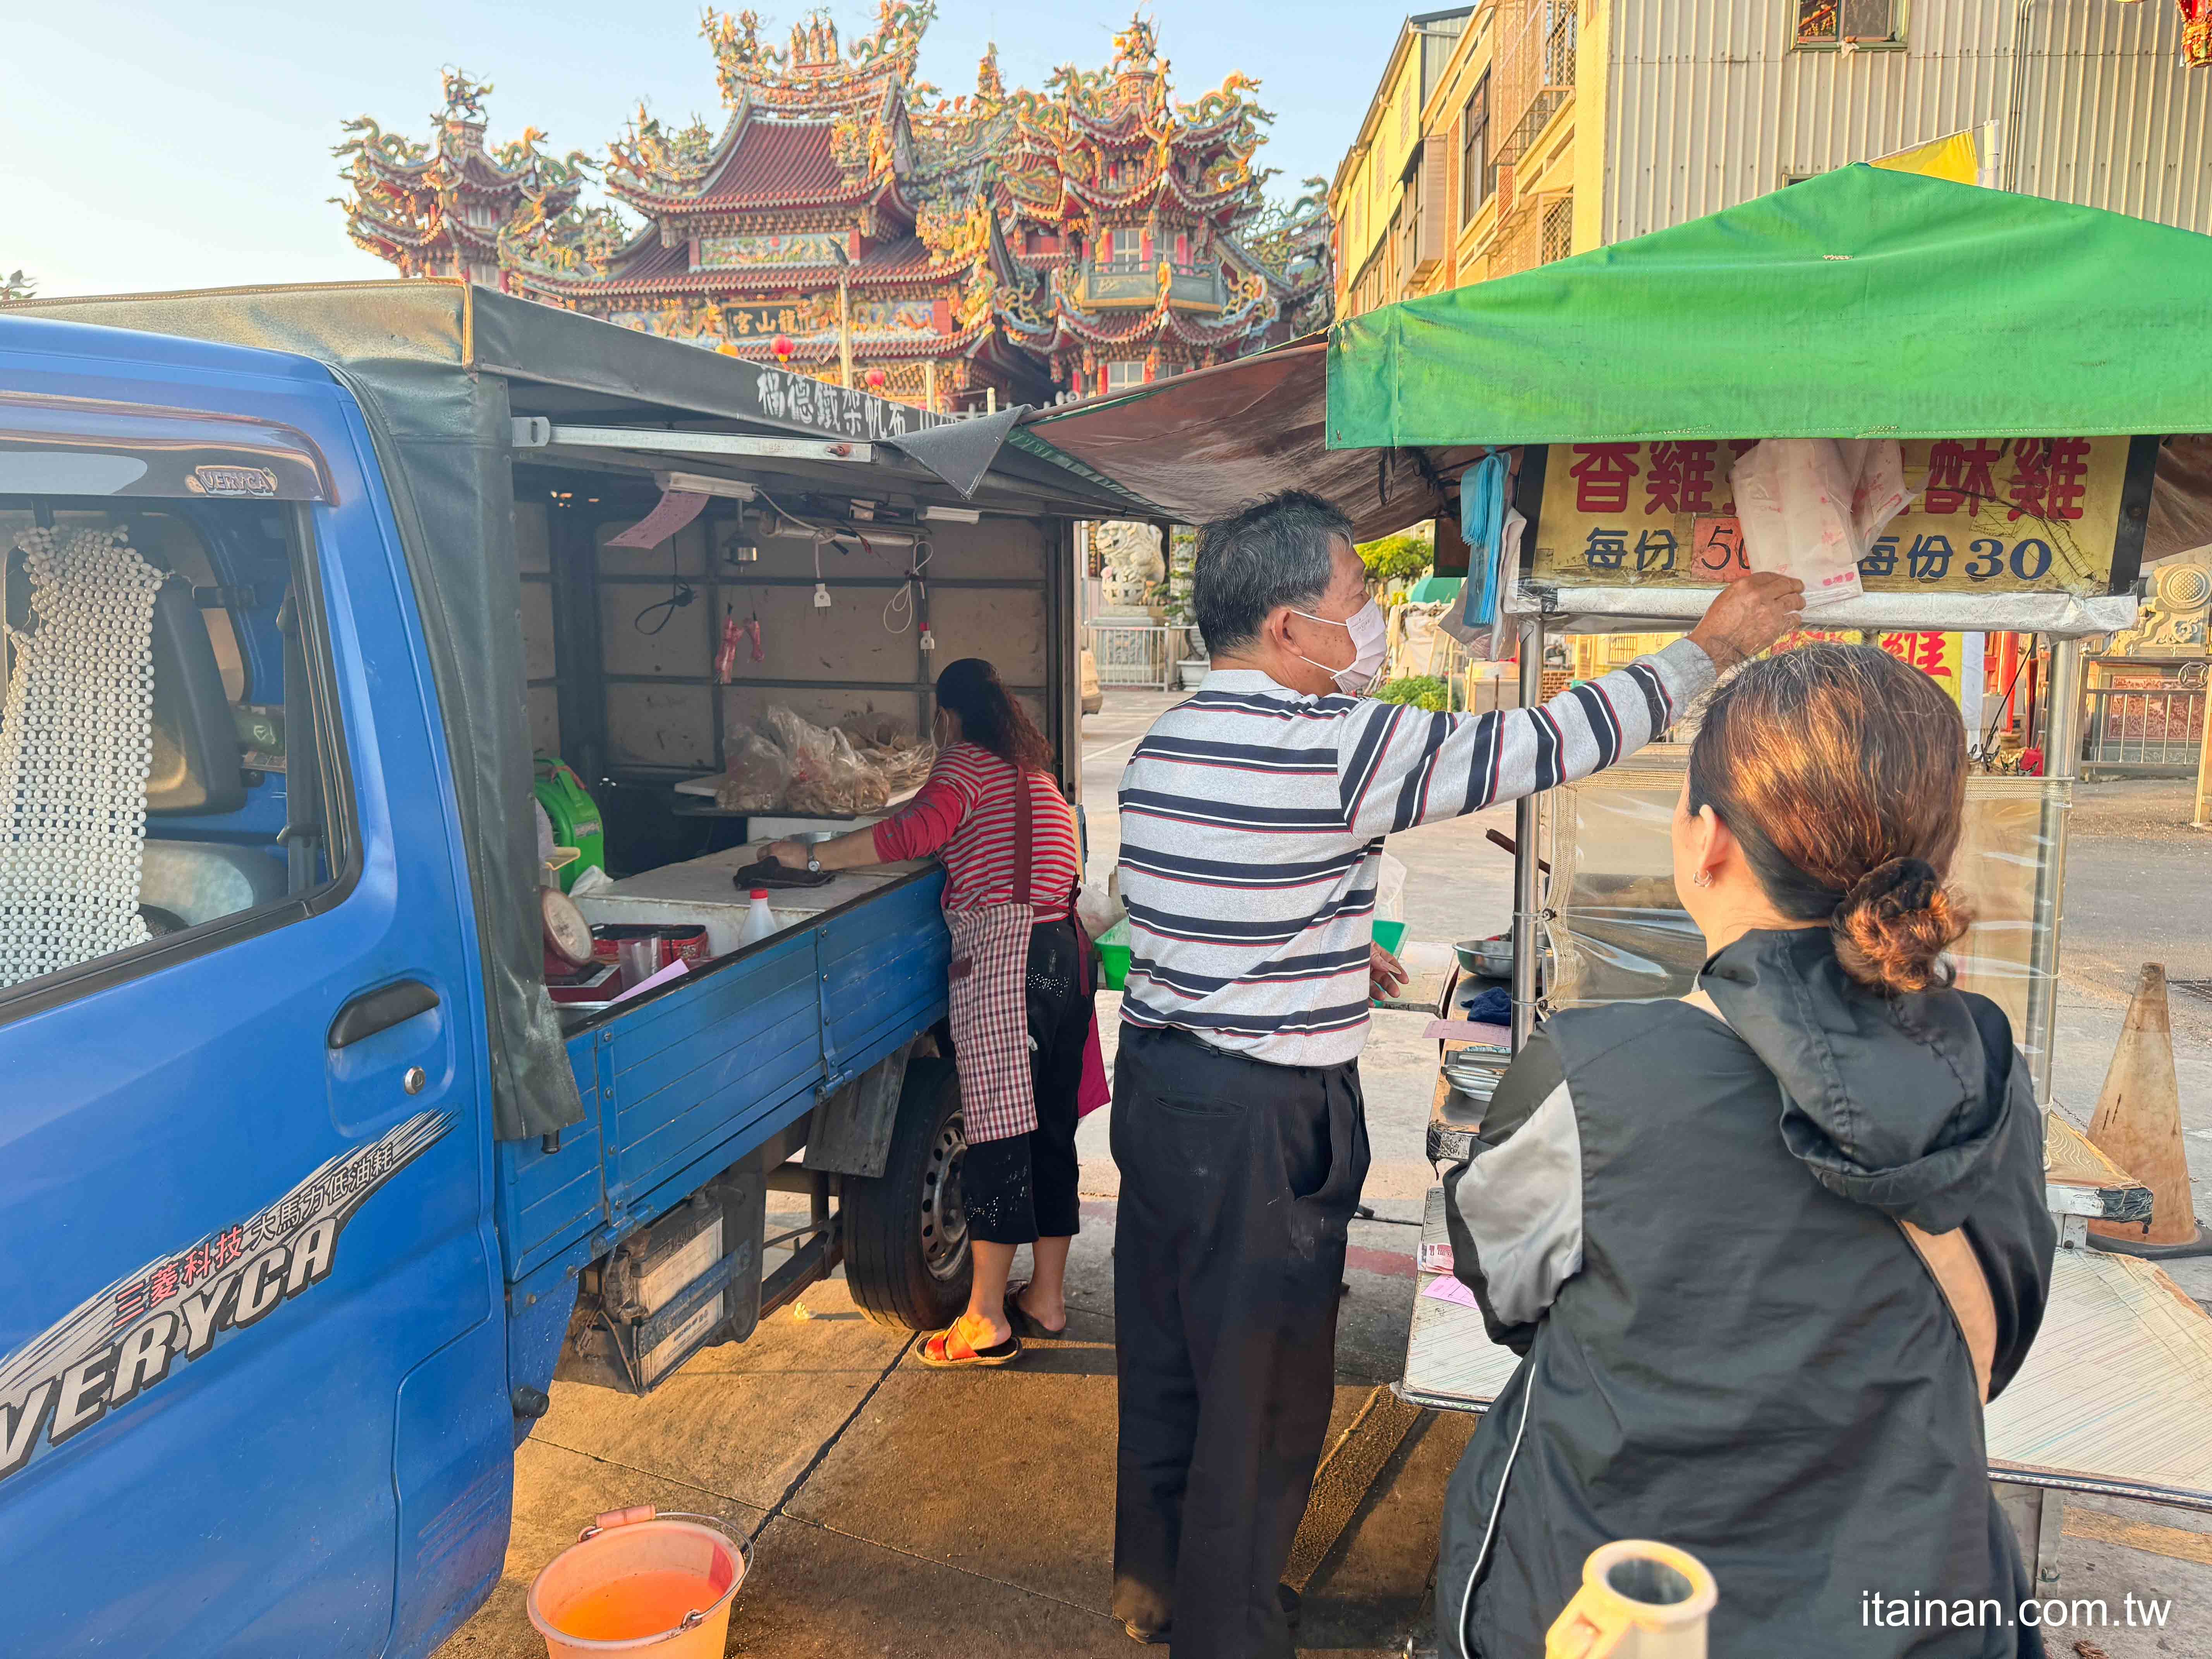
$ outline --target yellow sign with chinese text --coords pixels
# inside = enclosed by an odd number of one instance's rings
[[[1916,494],[1861,560],[1860,574],[1868,592],[2108,592],[2121,526],[2131,439],[2116,437],[1907,441],[1901,445],[1906,483]],[[1559,586],[1712,585],[1747,574],[1729,483],[1730,467],[1753,441],[1556,444],[1549,447],[1534,545],[1532,580]]]
[[[1878,645],[1883,651],[1930,677],[1954,702],[1964,708],[1972,699],[1967,682],[1979,655],[1966,649],[1967,635],[1958,632],[1844,630],[1799,628],[1785,635],[1770,650],[1776,653],[1820,642]]]
[[[1884,651],[1925,673],[1941,687],[1954,703],[1963,705],[1965,699],[1965,635],[1956,632],[1883,632],[1877,641]]]

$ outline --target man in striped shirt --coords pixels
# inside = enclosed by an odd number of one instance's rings
[[[1381,665],[1381,628],[1344,516],[1316,495],[1290,491],[1204,527],[1194,566],[1194,603],[1213,668],[1193,697],[1159,718],[1133,754],[1121,785],[1121,886],[1133,934],[1110,1131],[1121,1178],[1115,1260],[1120,1405],[1115,1611],[1139,1640],[1172,1639],[1177,1659],[1288,1659],[1292,1646],[1277,1585],[1304,1510],[1333,1401],[1335,1314],[1348,1227],[1370,1159],[1356,1062],[1367,1028],[1370,978],[1395,979],[1395,966],[1371,944],[1376,872],[1385,836],[1583,777],[1645,744],[1723,669],[1779,638],[1802,606],[1802,583],[1757,574],[1725,587],[1691,637],[1540,708],[1477,716],[1434,714],[1361,699]]]

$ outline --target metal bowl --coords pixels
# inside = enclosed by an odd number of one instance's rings
[[[1510,978],[1513,964],[1513,947],[1510,933],[1488,938],[1461,941],[1454,946],[1462,970],[1471,975],[1498,978]]]
[[[1446,1056],[1442,1064],[1443,1074],[1452,1087],[1478,1103],[1487,1103],[1508,1062],[1508,1056],[1463,1048]]]

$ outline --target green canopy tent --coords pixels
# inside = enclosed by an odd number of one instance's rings
[[[2212,238],[2110,213],[1857,164],[1683,225],[1521,273],[1376,310],[1335,325],[1328,359],[1327,444],[1334,449],[1705,438],[2173,434],[2212,431]]]

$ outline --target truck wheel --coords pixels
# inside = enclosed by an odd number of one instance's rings
[[[966,1151],[958,1079],[951,1060],[918,1057],[908,1066],[883,1176],[847,1179],[842,1186],[842,1210],[848,1288],[855,1304],[878,1325],[932,1331],[949,1325],[967,1305],[972,1275],[972,1255],[959,1176]]]

